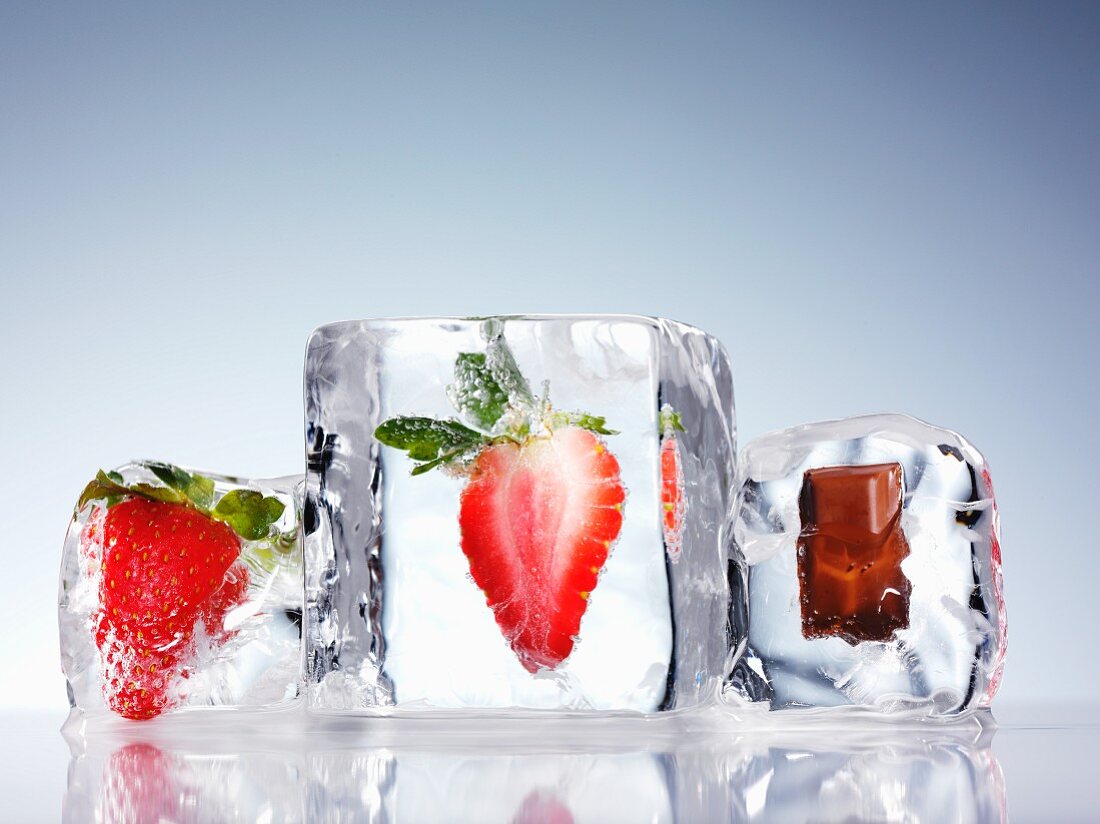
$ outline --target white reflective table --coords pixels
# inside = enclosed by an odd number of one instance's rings
[[[64,713],[19,713],[7,709],[0,717],[5,746],[0,775],[4,804],[0,819],[14,821],[188,822],[463,821],[481,822],[868,821],[966,822],[1097,820],[1095,753],[1100,740],[1100,712],[1097,708],[1009,707],[997,711],[997,722],[899,729],[880,724],[833,731],[777,729],[683,735],[631,726],[578,733],[573,726],[546,724],[503,733],[466,724],[453,732],[419,721],[354,724],[352,730],[321,729],[302,733],[276,727],[246,734],[211,726],[186,734],[152,725],[128,725],[123,733],[60,734]]]

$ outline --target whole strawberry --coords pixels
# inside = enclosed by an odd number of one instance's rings
[[[455,365],[455,383],[448,389],[452,402],[474,428],[455,420],[403,417],[388,419],[374,433],[381,443],[405,450],[417,463],[414,476],[439,466],[468,478],[460,497],[461,548],[468,561],[473,580],[482,591],[509,646],[523,667],[532,673],[557,667],[572,653],[590,597],[622,527],[625,492],[617,459],[609,452],[601,436],[614,435],[601,416],[553,411],[547,397],[535,399],[502,337],[489,341],[487,353],[461,353]]]
[[[174,685],[186,675],[199,629],[216,644],[229,637],[224,627],[225,614],[245,600],[249,577],[248,568],[241,560],[242,541],[266,537],[285,506],[277,500],[250,490],[235,490],[224,495],[212,509],[214,486],[211,480],[162,463],[145,465],[165,486],[138,483],[125,486],[120,475],[100,472],[84,491],[77,509],[98,498],[106,502],[106,515],[97,506],[89,521],[97,525],[88,535],[100,541],[99,612],[92,627],[101,659],[105,698],[110,709],[128,718],[145,719],[158,715],[175,702]]]

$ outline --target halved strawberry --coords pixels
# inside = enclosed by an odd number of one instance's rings
[[[460,353],[455,366],[455,382],[447,393],[466,422],[415,417],[390,418],[377,428],[374,436],[383,444],[405,450],[415,462],[414,475],[439,467],[469,478],[460,498],[461,545],[476,584],[482,590],[508,645],[528,672],[559,666],[572,652],[589,599],[622,525],[622,505],[626,495],[617,461],[598,435],[613,435],[604,418],[584,413],[553,411],[546,390],[541,400],[534,397],[499,329],[489,340],[486,353]]]
[[[81,552],[99,559],[99,613],[93,617],[93,633],[100,653],[105,697],[109,708],[128,718],[145,719],[156,716],[174,703],[173,684],[186,674],[200,620],[208,636],[220,643],[230,636],[224,629],[224,614],[245,600],[249,579],[248,569],[240,560],[244,538],[253,540],[268,534],[283,510],[283,503],[248,489],[226,493],[212,510],[213,482],[164,464],[148,464],[148,468],[168,486],[139,483],[125,485],[117,474],[99,473],[82,494],[78,510],[94,499],[106,500],[106,508],[95,506],[81,535]]]
[[[459,515],[463,551],[468,558],[472,576],[484,594],[509,645],[528,672],[556,667],[571,653],[589,597],[622,525],[622,506],[625,496],[617,461],[593,432],[569,425],[545,437],[534,437],[520,444],[506,442],[486,447],[478,456],[469,482],[461,494]]]
[[[684,479],[678,441],[676,431],[685,431],[679,414],[674,411],[671,406],[666,405],[662,408],[660,417],[661,443],[660,463],[661,469],[661,489],[662,525],[667,554],[673,563],[678,562],[682,549],[682,537],[686,507],[684,495]]]

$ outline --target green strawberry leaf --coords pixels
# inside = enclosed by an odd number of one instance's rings
[[[176,491],[197,508],[204,510],[209,509],[213,500],[214,484],[212,480],[199,475],[192,475],[180,468],[169,464],[158,462],[147,462],[143,464],[160,480],[171,489]]]
[[[127,487],[127,493],[131,496],[135,495],[157,501],[168,503],[188,503],[188,499],[181,492],[165,487],[156,486],[142,482],[138,482]]]
[[[596,416],[585,413],[554,412],[551,417],[551,425],[555,427],[568,426],[575,426],[603,435],[615,435],[620,433],[616,430],[606,428],[606,419],[601,416]]]
[[[376,439],[385,445],[407,451],[410,458],[418,462],[428,462],[414,468],[413,474],[421,474],[439,465],[459,457],[487,441],[484,435],[454,420],[442,421],[421,417],[395,417],[384,422],[374,430]]]
[[[520,370],[511,351],[502,336],[489,341],[487,348],[487,365],[496,383],[503,389],[512,405],[519,408],[530,410],[535,407],[535,398],[526,379]]]
[[[176,490],[140,482],[127,486],[119,473],[115,472],[108,473],[100,470],[93,481],[86,485],[77,503],[77,511],[82,509],[92,500],[105,500],[107,507],[110,508],[126,498],[136,496],[169,503],[188,503],[187,497]]]
[[[77,511],[82,510],[90,501],[104,499],[109,507],[125,496],[131,494],[129,489],[123,485],[122,477],[116,472],[107,473],[101,470],[96,473],[95,479],[88,483],[80,495],[76,507]]]
[[[663,434],[673,430],[681,432],[687,432],[683,425],[681,415],[674,410],[672,406],[665,404],[661,409],[660,413],[659,424],[660,432]]]
[[[447,463],[459,458],[470,451],[470,447],[453,450],[449,452],[441,454],[438,458],[424,463],[419,463],[412,469],[411,474],[413,476],[421,475],[439,466]]]
[[[478,353],[460,353],[456,361],[454,370],[455,383],[447,388],[447,394],[456,408],[471,424],[485,431],[490,431],[503,414],[508,404],[509,398],[508,394],[497,381],[487,364],[487,355]]]
[[[282,515],[286,506],[276,498],[263,496],[259,491],[244,489],[236,489],[225,494],[209,514],[212,519],[226,523],[239,535],[246,540],[259,540],[268,536],[272,526]]]

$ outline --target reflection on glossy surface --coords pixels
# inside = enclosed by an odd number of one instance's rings
[[[109,752],[98,749],[71,760],[62,818],[64,822],[99,822],[137,824],[148,822],[206,822],[301,821],[301,788],[303,772],[299,758],[285,751],[234,753],[188,748],[177,748],[149,743],[115,743]]]
[[[752,821],[998,822],[1006,820],[1004,781],[989,745],[993,734],[979,723],[911,729],[870,727],[683,734],[549,735],[545,725],[501,735],[383,724],[351,731],[236,736],[196,734],[186,738],[143,730],[74,740],[63,812],[64,822],[224,821],[307,822],[503,822],[507,824],[566,824],[570,822],[729,822]]]
[[[942,743],[926,746],[890,744],[860,752],[814,751],[801,748],[777,748],[758,758],[743,772],[745,815],[742,820],[849,822],[853,821],[984,822],[1004,820],[1004,788],[1000,770],[990,750]]]

